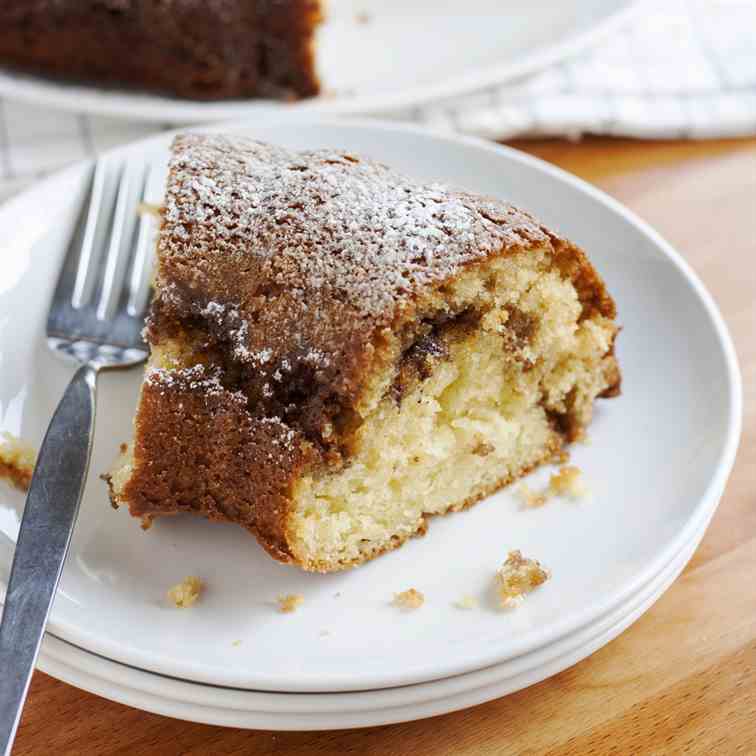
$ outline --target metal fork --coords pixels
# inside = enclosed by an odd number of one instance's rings
[[[132,366],[145,361],[148,351],[140,335],[149,293],[149,265],[153,227],[148,217],[138,217],[138,205],[145,195],[148,173],[143,164],[118,163],[114,159],[97,161],[92,168],[86,202],[62,266],[47,320],[47,343],[54,353],[79,365],[52,418],[41,447],[27,496],[8,585],[0,632],[0,751],[7,756],[10,752],[46,624],[66,556],[86,480],[94,432],[96,383],[99,370]]]

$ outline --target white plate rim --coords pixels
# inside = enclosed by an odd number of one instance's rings
[[[715,507],[735,459],[742,421],[742,386],[735,350],[727,328],[711,296],[687,263],[656,231],[616,200],[584,181],[539,159],[513,149],[474,138],[451,135],[411,125],[372,120],[294,117],[285,119],[275,118],[254,121],[240,121],[203,127],[201,131],[248,130],[257,127],[271,128],[280,123],[302,123],[414,134],[450,143],[463,144],[493,153],[506,154],[510,159],[571,185],[614,212],[650,239],[661,255],[670,260],[700,301],[712,323],[722,349],[728,378],[729,405],[727,438],[709,483],[685,525],[647,565],[624,583],[622,588],[542,629],[531,633],[527,637],[509,644],[505,654],[495,652],[437,668],[433,674],[393,677],[391,683],[381,679],[365,681],[337,690],[367,690],[385,687],[394,687],[457,675],[494,665],[546,645],[589,623],[618,605],[656,574],[679,550],[680,543],[686,543],[702,521]],[[53,634],[76,645],[111,659],[125,661],[116,646],[101,639],[92,637],[80,628],[56,622],[54,608],[50,622]],[[49,178],[0,207],[0,218],[20,203],[27,202],[42,186],[56,182],[65,183],[66,176],[82,169],[80,163]],[[108,154],[139,150],[141,154],[168,142],[178,130],[157,135],[111,150]],[[150,655],[142,652],[138,662],[131,658],[128,664],[178,677],[188,676],[150,660]],[[314,688],[308,686],[297,691],[319,692],[331,689],[326,686]],[[255,689],[281,690],[273,686],[256,684]]]
[[[112,700],[163,715],[207,724],[292,731],[298,730],[354,728],[412,721],[469,707],[509,694],[545,679],[586,658],[618,636],[649,610],[677,579],[696,551],[708,527],[709,519],[667,567],[636,595],[596,632],[539,662],[515,671],[506,670],[506,663],[456,677],[407,687],[352,693],[309,694],[273,694],[262,691],[243,691],[175,680],[99,657],[59,639],[46,639],[39,665],[41,670],[67,683]],[[236,700],[225,705],[210,704],[206,701],[226,692],[233,693]],[[376,706],[346,706],[347,700],[372,698]]]
[[[623,0],[624,5],[609,13],[593,26],[532,54],[515,63],[504,63],[464,73],[432,85],[419,85],[399,92],[371,95],[326,97],[322,96],[289,104],[283,104],[268,100],[256,100],[204,103],[136,92],[61,82],[0,67],[0,96],[29,104],[47,106],[63,110],[142,121],[191,124],[264,115],[278,114],[286,110],[322,114],[368,115],[420,106],[473,92],[528,76],[562,60],[576,55],[604,38],[632,19],[643,5],[642,0]]]

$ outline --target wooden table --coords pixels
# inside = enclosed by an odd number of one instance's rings
[[[521,142],[515,145],[586,178],[622,201],[653,225],[681,251],[713,293],[731,329],[740,360],[745,388],[744,430],[737,462],[718,512],[702,544],[684,574],[644,617],[617,639],[585,661],[547,681],[497,701],[425,721],[361,730],[318,733],[275,733],[238,730],[180,722],[113,703],[71,687],[41,673],[35,675],[17,741],[15,754],[263,754],[476,754],[591,754],[688,753],[705,754],[756,753],[756,140],[697,143],[643,143],[623,140],[591,139],[578,145],[557,141]]]

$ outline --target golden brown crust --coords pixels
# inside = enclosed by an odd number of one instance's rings
[[[621,395],[621,391],[622,375],[615,354],[616,340],[621,328],[617,327],[612,338],[609,350],[606,355],[605,360],[606,369],[605,370],[608,386],[599,396],[601,398],[613,398]]]
[[[131,514],[139,518],[186,512],[201,514],[213,520],[236,522],[249,529],[273,557],[288,562],[290,555],[285,536],[286,517],[292,482],[311,458],[311,451],[301,437],[275,420],[251,416],[244,397],[226,390],[202,367],[183,371],[150,371],[144,383],[136,424],[133,473],[122,491],[115,495],[116,503],[127,503]]]
[[[549,235],[553,246],[555,263],[559,268],[564,277],[570,279],[575,287],[582,306],[581,321],[598,315],[614,320],[616,316],[616,306],[608,292],[602,279],[583,251],[573,243],[558,236],[542,226],[543,231]]]

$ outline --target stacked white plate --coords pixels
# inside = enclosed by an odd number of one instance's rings
[[[694,551],[715,511],[733,461],[740,430],[740,381],[731,339],[711,298],[678,254],[632,214],[592,187],[529,156],[478,141],[438,136],[394,124],[292,120],[223,126],[291,147],[343,147],[388,162],[407,173],[503,197],[529,210],[585,248],[616,299],[623,329],[617,349],[624,376],[623,397],[599,404],[588,445],[575,446],[571,455],[588,482],[592,493],[580,503],[555,499],[538,510],[523,510],[510,491],[501,491],[468,511],[432,521],[428,536],[343,575],[311,575],[271,561],[242,529],[185,517],[159,523],[145,534],[125,511],[112,512],[97,472],[106,470],[129,432],[140,377],[137,371],[102,376],[92,472],[39,667],[68,682],[130,705],[196,721],[269,729],[317,729],[370,725],[419,718],[469,706],[509,693],[556,673],[603,646],[641,615],[675,579]],[[1,428],[38,443],[70,371],[45,350],[43,328],[51,287],[82,202],[89,167],[80,164],[0,208],[4,278],[0,290]],[[499,611],[490,599],[491,575],[511,548],[536,558],[552,569],[553,578],[513,611]],[[108,159],[155,166],[151,181],[157,202],[170,137],[162,136],[112,152]],[[6,579],[24,497],[4,491],[0,496],[0,583]],[[165,599],[166,589],[190,573],[201,576],[208,588],[191,610],[176,611]],[[389,604],[394,593],[412,586],[425,593],[423,608],[404,614]],[[276,596],[303,593],[304,603],[294,615],[276,613]],[[465,611],[454,604],[470,593],[479,599],[479,608]],[[548,470],[535,472],[533,486],[545,483]]]

